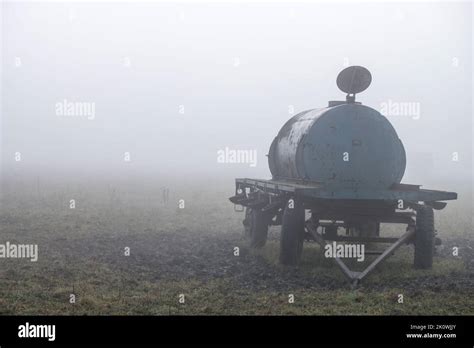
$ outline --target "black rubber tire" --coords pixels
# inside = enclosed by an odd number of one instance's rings
[[[249,241],[250,247],[255,248],[262,248],[265,244],[267,240],[268,232],[268,225],[269,221],[268,214],[256,209],[246,208],[246,215],[245,219],[243,223],[245,228],[245,235]]]
[[[250,238],[250,232],[252,208],[246,207],[245,210],[245,217],[242,223],[243,223],[244,227],[244,235],[246,238]]]
[[[414,255],[414,268],[419,269],[428,269],[432,268],[435,242],[434,217],[433,208],[426,206],[417,209],[415,238],[414,243],[415,250]]]
[[[303,205],[294,200],[293,208],[290,208],[289,203],[287,203],[283,213],[280,241],[280,263],[284,265],[289,265],[293,266],[298,264],[301,258],[303,248],[304,238],[305,211]]]

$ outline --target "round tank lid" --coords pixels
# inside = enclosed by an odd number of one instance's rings
[[[371,74],[367,68],[360,66],[350,66],[341,71],[337,77],[337,85],[340,90],[348,94],[354,94],[359,93],[367,89],[371,83],[372,79]]]

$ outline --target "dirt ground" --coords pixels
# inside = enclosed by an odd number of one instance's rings
[[[0,277],[3,285],[0,289],[0,314],[145,314],[156,315],[179,314],[257,314],[268,315],[291,314],[474,314],[474,243],[470,218],[457,222],[455,232],[437,230],[444,243],[437,251],[433,269],[428,271],[413,270],[413,247],[404,246],[363,281],[357,289],[352,289],[338,268],[329,260],[325,259],[316,243],[306,243],[301,264],[297,267],[284,267],[278,264],[279,228],[271,228],[267,245],[261,250],[251,250],[242,235],[242,213],[236,213],[227,198],[232,194],[232,187],[214,192],[171,188],[168,202],[163,202],[161,186],[131,187],[100,185],[86,189],[84,185],[49,186],[23,182],[4,187],[0,220],[0,243],[38,243],[39,262],[15,259],[1,259]],[[451,217],[448,213],[436,212],[441,228],[452,225],[445,222]],[[76,209],[69,209],[70,196],[76,200]],[[186,202],[184,209],[177,207],[181,198]],[[453,256],[453,247],[459,247],[459,256]],[[294,303],[289,303],[289,294],[295,297]],[[234,255],[235,247],[239,247],[239,256]],[[71,294],[75,294],[75,303],[71,303]]]

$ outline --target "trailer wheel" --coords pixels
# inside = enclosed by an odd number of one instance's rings
[[[245,236],[249,241],[251,248],[260,248],[264,246],[266,242],[268,233],[268,214],[265,213],[259,210],[252,209],[247,207],[246,209],[245,218],[243,222],[245,230]]]
[[[246,207],[245,210],[245,217],[242,223],[243,223],[244,227],[244,235],[247,239],[248,238],[250,237],[250,232],[252,209],[248,207]]]
[[[280,242],[280,263],[286,265],[297,265],[300,260],[303,248],[304,236],[305,211],[303,205],[294,200],[290,199],[285,208],[283,214],[281,231]]]
[[[432,267],[435,241],[434,220],[433,208],[426,206],[424,206],[417,210],[415,240],[414,245],[415,249],[414,254],[414,267],[417,269],[429,269]]]

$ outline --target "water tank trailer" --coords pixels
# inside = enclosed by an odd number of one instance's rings
[[[380,263],[403,244],[414,244],[414,268],[427,269],[432,267],[435,244],[442,242],[435,235],[433,210],[443,209],[447,203],[442,201],[457,199],[457,193],[422,189],[419,185],[401,184],[406,165],[405,149],[395,130],[387,118],[374,109],[357,102],[354,96],[368,88],[372,79],[370,72],[362,66],[350,66],[341,71],[337,78],[337,85],[346,95],[346,101],[330,101],[327,107],[304,111],[294,116],[285,123],[271,144],[268,155],[268,160],[272,180],[242,178],[236,179],[235,195],[229,199],[237,206],[245,207],[244,230],[251,247],[262,248],[266,242],[269,225],[281,225],[280,246],[280,263],[287,265],[296,265],[300,261],[304,240],[315,240],[324,249],[328,243],[361,244],[384,243],[389,245],[384,251],[366,251],[367,255],[378,255],[362,272],[351,271],[340,257],[332,258],[354,286]],[[407,225],[406,232],[400,237],[381,237],[380,223],[395,223]]]

